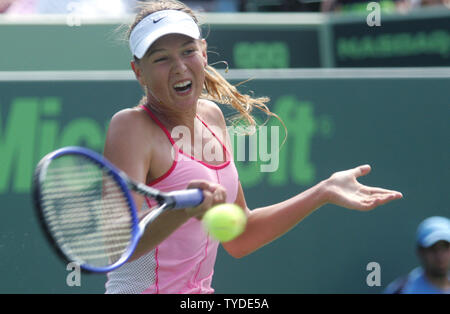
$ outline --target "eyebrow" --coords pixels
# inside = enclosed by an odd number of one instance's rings
[[[146,56],[147,57],[149,57],[155,53],[160,52],[162,52],[166,50],[167,49],[161,48],[157,48],[159,49],[151,49],[147,51]],[[190,44],[194,43],[194,39],[188,39],[186,42],[181,45],[181,49],[182,48]]]

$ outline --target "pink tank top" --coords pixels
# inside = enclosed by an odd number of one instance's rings
[[[200,221],[195,218],[191,218],[154,249],[138,259],[127,263],[115,270],[107,274],[106,293],[169,293],[173,294],[186,293],[192,294],[197,293],[213,293],[214,290],[211,285],[219,242],[211,238],[204,229]],[[148,184],[162,191],[185,189],[191,180],[200,179],[221,184],[227,191],[227,203],[235,203],[238,187],[238,174],[231,155],[224,145],[204,122],[197,116],[203,124],[221,144],[227,157],[227,161],[219,165],[211,165],[197,159],[179,149],[168,131],[151,111],[146,106],[141,106],[166,134],[174,149],[175,153],[174,161],[171,167],[164,175]],[[144,204],[143,209],[148,208],[148,200]]]

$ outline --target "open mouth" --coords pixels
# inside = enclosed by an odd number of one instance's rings
[[[173,86],[174,89],[179,93],[184,93],[190,90],[192,86],[192,82],[191,80],[187,80],[178,83]]]

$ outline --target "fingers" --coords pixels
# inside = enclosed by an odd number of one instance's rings
[[[204,193],[211,194],[213,203],[215,204],[217,203],[221,203],[226,201],[226,191],[224,187],[219,184],[212,183],[207,181],[199,180],[194,180],[189,183],[187,188],[198,188],[204,191],[202,192]]]
[[[365,210],[371,210],[379,206],[384,205],[394,200],[401,198],[398,193],[389,193],[389,194],[374,196],[376,197],[365,198],[367,199],[362,200],[360,209]]]
[[[371,210],[379,206],[384,205],[394,200],[399,199],[403,197],[402,193],[395,191],[378,188],[364,187],[360,192],[359,199],[360,197],[360,206],[356,209],[365,210]]]
[[[210,208],[218,204],[226,202],[226,191],[224,187],[219,184],[213,183],[207,181],[201,180],[193,180],[188,184],[187,188],[198,188],[202,190],[204,195],[204,200],[200,205],[196,207],[191,209],[186,209],[190,216],[195,216],[196,218],[201,219],[204,213]]]
[[[361,192],[370,195],[386,195],[391,194],[398,198],[402,198],[403,197],[402,193],[394,190],[390,190],[382,188],[376,187],[363,186],[362,185]]]
[[[187,187],[188,189],[197,188],[204,190],[209,190],[210,188],[210,183],[206,181],[202,180],[191,180]]]
[[[367,164],[366,165],[362,165],[357,167],[353,169],[353,172],[356,178],[357,177],[364,176],[371,172],[371,166]]]
[[[403,197],[402,193],[394,190],[391,190],[375,187],[362,186],[364,187],[360,190],[366,194],[372,195],[376,197],[378,196],[383,198],[388,197],[390,201],[391,200],[398,199]],[[353,169],[354,171],[355,177],[364,176],[371,172],[371,166],[369,165],[363,165]]]

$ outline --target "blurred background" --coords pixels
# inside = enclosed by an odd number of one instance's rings
[[[202,32],[208,43],[208,58],[233,84],[252,79],[239,86],[241,91],[271,98],[270,108],[282,118],[289,131],[287,141],[280,152],[275,172],[262,172],[260,167],[272,161],[244,161],[237,164],[249,207],[254,208],[281,201],[310,187],[335,172],[367,163],[372,165],[373,173],[360,180],[365,184],[399,190],[405,198],[365,214],[327,205],[312,214],[283,237],[247,257],[237,260],[219,249],[213,285],[217,293],[380,293],[393,280],[406,274],[418,265],[414,240],[416,227],[425,218],[433,215],[450,216],[448,184],[450,180],[449,154],[450,64],[450,0],[380,0],[369,6],[370,1],[350,0],[205,0],[201,1],[183,1],[197,11],[203,24]],[[0,293],[104,293],[105,276],[82,274],[80,286],[70,286],[66,280],[71,273],[50,248],[38,226],[31,199],[31,180],[35,165],[45,154],[59,147],[70,145],[86,146],[101,152],[109,119],[118,110],[137,105],[143,93],[130,68],[131,57],[124,34],[135,13],[135,0],[0,0]],[[366,267],[373,261],[380,266],[380,284],[370,285],[371,270]],[[249,156],[249,140],[234,144],[243,146]],[[231,114],[229,108],[222,106],[226,115]],[[225,73],[225,61],[230,70]]]

